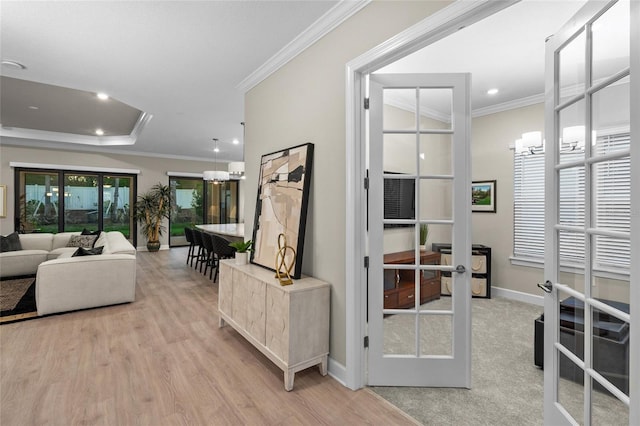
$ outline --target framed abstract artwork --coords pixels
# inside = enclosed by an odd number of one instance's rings
[[[280,266],[276,266],[277,258],[282,246],[282,233],[286,239],[286,244],[294,249],[283,252],[284,264],[291,266],[292,278],[300,279],[302,271],[302,261],[312,164],[314,147],[313,143],[308,143],[261,156],[258,190],[253,231],[253,249],[250,262],[275,271]]]
[[[472,181],[472,212],[479,212],[496,213],[496,180],[490,180],[486,181]]]

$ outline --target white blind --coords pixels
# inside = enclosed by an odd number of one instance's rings
[[[531,258],[543,260],[544,255],[544,154],[535,151],[534,155],[515,153],[514,162],[514,258]],[[598,162],[593,165],[593,228],[615,231],[630,232],[630,157],[620,159]],[[585,173],[584,166],[560,170],[559,208],[560,223],[583,228],[585,224]],[[630,240],[597,235],[593,242],[595,249],[594,269],[619,271],[620,268],[628,269],[630,265]],[[562,265],[584,265],[584,233],[561,232],[559,236],[560,261]],[[598,156],[629,149],[629,134],[619,134],[610,136],[598,137],[594,150],[594,155]],[[584,154],[576,151],[575,155],[563,153],[564,161],[581,160]]]

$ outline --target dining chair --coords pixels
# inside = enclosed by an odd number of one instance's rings
[[[202,233],[202,237],[204,250],[203,257],[204,258],[203,262],[205,265],[204,275],[206,275],[209,268],[211,268],[209,274],[209,279],[213,278],[212,277],[212,273],[214,268],[217,264],[217,260],[214,254],[213,247],[212,239],[212,235],[207,233]]]
[[[193,259],[195,256],[194,252],[196,246],[193,234],[193,229],[189,227],[185,227],[184,231],[185,233],[185,237],[189,245],[188,253],[186,261],[187,264],[189,264],[191,260],[191,267],[193,263]]]
[[[204,233],[200,230],[194,229],[193,232],[194,240],[195,244],[198,248],[195,257],[196,261],[195,265],[195,269],[198,269],[198,264],[200,264],[200,272],[202,272],[202,265],[204,258],[203,259],[204,254],[203,237]]]
[[[235,256],[236,249],[229,246],[230,241],[229,241],[224,238],[217,235],[211,234],[214,255],[217,259],[216,260],[217,265],[216,270],[213,281],[216,282],[219,270],[219,261],[222,259],[229,259]]]

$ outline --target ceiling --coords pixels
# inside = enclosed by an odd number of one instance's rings
[[[14,113],[8,105],[9,95],[16,96],[15,84],[25,85],[30,82],[76,90],[78,96],[91,97],[97,92],[106,92],[111,100],[148,115],[132,145],[109,146],[110,151],[193,159],[213,158],[213,137],[220,140],[219,160],[236,161],[242,159],[242,143],[234,146],[233,139],[243,139],[243,94],[239,87],[245,79],[333,8],[341,5],[335,1],[206,1],[88,2],[60,1],[37,2],[5,1],[0,2],[0,50],[3,60],[18,61],[26,66],[25,70],[1,66],[2,83],[0,95],[3,103],[2,124],[5,110],[35,129],[33,116],[55,106],[58,111],[57,128],[74,130],[71,111],[78,111],[66,105],[74,96],[59,98],[54,103],[33,93],[19,104],[12,100],[10,104],[22,110]],[[472,72],[472,103],[475,115],[541,101],[544,90],[544,40],[560,28],[584,2],[525,0],[384,68],[381,72]],[[44,138],[38,140],[18,139],[6,135],[8,129],[3,129],[2,143],[67,148],[70,144]],[[85,139],[101,140],[90,134],[98,124],[84,125]],[[89,146],[72,145],[71,149],[104,150],[100,142]],[[495,87],[499,93],[490,97],[485,91]]]

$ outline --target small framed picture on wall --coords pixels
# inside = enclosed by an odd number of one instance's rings
[[[488,180],[484,181],[472,181],[472,212],[496,213],[496,180]]]
[[[0,185],[0,216],[1,218],[5,218],[7,214],[6,209],[8,208],[6,207],[7,203],[6,200],[7,196],[6,192],[7,190],[6,185]]]

